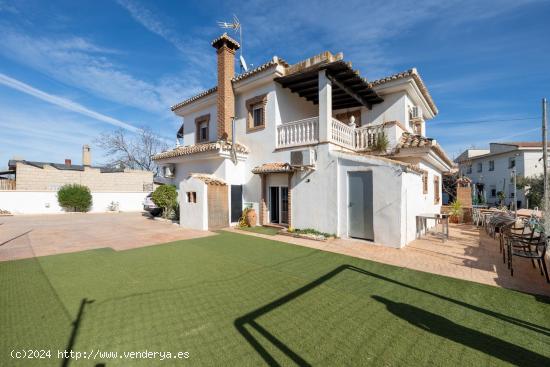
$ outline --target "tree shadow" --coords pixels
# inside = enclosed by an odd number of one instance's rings
[[[390,300],[379,296],[372,296],[373,299],[385,305],[387,310],[394,315],[423,330],[479,351],[497,358],[503,361],[516,365],[525,365],[542,366],[550,364],[549,358],[516,345],[458,324],[444,317],[408,304],[396,302]]]
[[[395,284],[410,289],[415,290],[483,314],[541,334],[546,336],[550,336],[550,329],[536,324],[509,316],[442,295],[404,283],[351,265],[346,264],[338,267],[313,281],[278,299],[234,320],[234,326],[245,339],[256,351],[269,366],[281,366],[269,352],[268,352],[246,327],[252,328],[299,366],[310,366],[311,364],[263,327],[257,323],[257,319],[301,296],[328,281],[343,271],[349,270]],[[537,360],[544,357],[520,347],[514,346],[516,353],[521,356],[523,353],[534,354]],[[550,302],[550,300],[543,296],[539,296],[539,302]],[[510,344],[493,337],[490,337],[503,343]],[[548,358],[544,360],[548,363]],[[477,338],[478,334],[473,336]],[[492,348],[491,351],[496,352]]]

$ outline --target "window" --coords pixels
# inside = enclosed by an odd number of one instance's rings
[[[196,192],[187,192],[187,202],[190,203],[196,203],[197,201],[197,199]]]
[[[471,165],[467,165],[466,169],[466,173],[469,174],[473,173],[472,172],[472,165],[470,164]]]
[[[266,114],[267,94],[257,96],[246,101],[247,111],[247,132],[253,132],[265,128],[266,122]]]
[[[496,190],[497,189],[493,188],[491,190],[491,197],[494,197],[492,198],[496,197]]]
[[[440,183],[439,178],[440,177],[436,176],[434,178],[434,204],[439,204],[440,200]]]
[[[477,164],[477,172],[482,172],[483,168],[483,166],[481,162],[480,162],[478,163]]]
[[[494,160],[490,160],[489,163],[489,171],[494,171]]]
[[[423,194],[427,194],[428,192],[428,173],[427,171],[423,171],[422,175],[423,193]]]
[[[199,117],[198,116],[195,120],[196,128],[196,142],[198,143],[203,142],[207,142],[209,139],[209,125],[210,115],[204,115]]]
[[[509,169],[515,168],[516,163],[515,158],[516,157],[511,157],[513,158],[509,158]]]
[[[516,193],[512,192],[510,194],[510,198],[514,198],[515,194]]]
[[[254,128],[258,128],[264,126],[264,114],[265,114],[263,105],[258,105],[253,108],[253,126]]]

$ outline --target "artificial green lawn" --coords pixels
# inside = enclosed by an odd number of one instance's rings
[[[275,235],[279,233],[280,232],[280,228],[271,227],[265,226],[256,226],[254,227],[243,227],[238,229],[242,230],[266,235]]]
[[[402,366],[449,365],[472,366],[512,364],[550,366],[550,299],[405,269],[240,234],[224,232],[216,236],[118,252],[104,249],[0,263],[0,365],[61,365],[58,359],[14,361],[8,356],[11,349],[64,349],[71,344],[74,351],[189,351],[189,359],[164,361],[111,359],[69,361],[71,365],[169,365],[254,366],[264,364],[346,366],[375,365]],[[87,299],[75,332],[73,327],[82,299]]]

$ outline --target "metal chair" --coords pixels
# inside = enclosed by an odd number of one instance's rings
[[[550,284],[550,278],[546,264],[545,259],[548,238],[542,231],[538,237],[533,237],[532,241],[520,240],[511,240],[508,249],[508,264],[512,276],[514,275],[513,260],[513,256],[531,259],[534,267],[535,261],[537,261],[540,269],[540,273],[546,277],[546,281]]]

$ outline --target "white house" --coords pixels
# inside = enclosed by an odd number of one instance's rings
[[[177,134],[181,145],[153,157],[180,189],[181,225],[201,229],[225,227],[237,222],[245,205],[257,208],[259,224],[274,224],[304,228],[311,228],[345,237],[362,238],[393,247],[402,247],[415,238],[415,216],[420,213],[440,212],[441,173],[449,169],[452,162],[435,140],[425,137],[425,121],[433,118],[438,111],[416,68],[369,83],[339,54],[323,53],[292,65],[277,57],[262,65],[240,75],[234,75],[235,51],[241,46],[225,33],[211,43],[217,52],[218,85],[172,107],[172,111],[184,120]]]
[[[502,192],[504,196],[504,205],[509,205],[513,203],[515,193],[518,208],[527,207],[527,204],[524,191],[519,189],[514,190],[514,176],[532,177],[543,173],[542,152],[542,144],[538,142],[510,142],[508,143],[490,143],[489,149],[467,149],[454,160],[459,164],[460,175],[469,177],[473,182],[474,196],[478,202],[483,202],[494,205],[499,203],[498,193]]]

